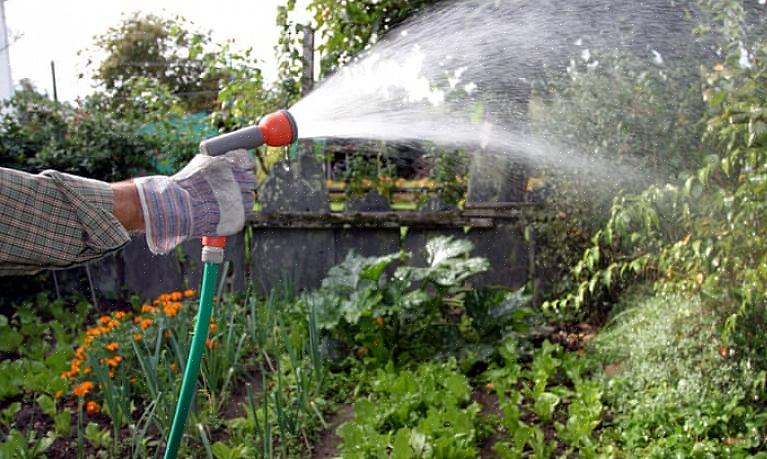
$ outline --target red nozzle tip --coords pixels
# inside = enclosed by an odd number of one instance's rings
[[[259,124],[259,127],[265,144],[276,147],[289,145],[297,139],[297,129],[295,121],[291,114],[286,110],[282,110],[266,115]]]

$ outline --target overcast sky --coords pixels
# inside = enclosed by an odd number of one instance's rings
[[[256,56],[265,61],[264,70],[270,80],[275,73],[274,47],[280,31],[275,24],[276,8],[286,0],[64,0],[6,0],[6,20],[9,28],[10,56],[12,77],[15,82],[27,77],[41,90],[52,94],[50,60],[55,61],[59,100],[71,100],[89,93],[92,81],[80,80],[76,77],[85,70],[85,57],[77,55],[77,51],[92,47],[93,37],[104,32],[110,27],[119,23],[122,15],[138,11],[159,14],[170,17],[180,14],[192,22],[201,30],[211,30],[216,41],[222,42],[230,38],[235,39],[240,48],[253,47]],[[305,20],[307,14],[299,13],[296,17]]]

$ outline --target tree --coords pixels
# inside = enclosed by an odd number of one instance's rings
[[[326,76],[350,61],[356,56],[383,37],[387,32],[426,6],[439,2],[441,0],[366,0],[356,1],[334,0],[314,0],[307,6],[314,19],[313,27],[319,36],[318,50],[321,54],[320,71],[322,76]],[[299,95],[302,64],[300,51],[303,34],[302,25],[293,23],[289,19],[289,12],[295,8],[295,0],[287,0],[285,5],[278,9],[277,24],[283,28],[277,48],[280,56],[280,74],[282,90],[290,101]]]
[[[95,46],[106,54],[106,58],[96,66],[93,77],[118,102],[130,96],[133,84],[138,79],[148,79],[167,87],[170,93],[179,98],[185,108],[190,111],[210,110],[214,106],[218,93],[220,76],[212,64],[217,58],[211,50],[211,38],[209,33],[193,32],[189,30],[190,23],[179,17],[172,20],[150,15],[135,13],[102,35],[96,37]],[[92,57],[88,65],[95,65]]]

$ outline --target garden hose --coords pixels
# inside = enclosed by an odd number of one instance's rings
[[[199,307],[191,344],[183,376],[181,388],[171,429],[163,459],[176,459],[195,391],[202,356],[208,334],[213,298],[220,265],[223,261],[226,237],[203,237],[203,248],[202,252],[203,272]],[[297,140],[297,127],[294,119],[288,111],[282,110],[265,116],[259,124],[203,141],[200,145],[200,153],[212,156],[221,155],[233,150],[254,148],[264,144],[271,146],[286,146]]]
[[[204,351],[208,332],[214,294],[220,265],[223,261],[225,237],[205,237],[203,241],[202,259],[204,264],[199,307],[187,362],[183,375],[182,384],[169,438],[164,457],[166,459],[175,459],[177,455],[194,394],[202,355]]]

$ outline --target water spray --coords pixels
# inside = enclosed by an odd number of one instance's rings
[[[220,266],[224,259],[225,237],[215,236],[207,236],[202,239],[202,250],[203,274],[198,312],[186,366],[184,372],[175,414],[164,456],[165,459],[175,459],[178,451],[196,386],[201,359],[208,333],[213,297]],[[258,125],[245,128],[203,141],[200,145],[200,153],[211,156],[217,156],[236,149],[252,149],[264,144],[276,147],[290,145],[298,138],[296,122],[292,115],[285,109],[265,116]]]

